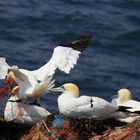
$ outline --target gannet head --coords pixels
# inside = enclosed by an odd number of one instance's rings
[[[56,92],[69,93],[74,95],[74,97],[78,97],[79,95],[79,90],[78,86],[72,83],[67,83],[65,84],[60,87],[51,89],[50,91]]]
[[[15,86],[11,92],[12,95],[17,95],[19,92],[19,86],[16,86],[16,88]]]
[[[63,85],[64,88],[66,92],[68,92],[74,94],[75,97],[78,97],[79,95],[79,90],[78,86],[72,83],[67,83]]]
[[[120,89],[118,92],[118,99],[120,103],[124,103],[130,100],[132,100],[132,93],[127,89]]]
[[[11,70],[7,75],[7,76],[6,80],[10,82],[11,83],[16,83],[16,81],[14,79],[14,74]]]

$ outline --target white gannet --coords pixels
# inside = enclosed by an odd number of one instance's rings
[[[67,83],[62,86],[58,88],[53,88],[52,91],[57,91],[55,92],[61,91],[62,93],[58,98],[58,105],[60,113],[64,114],[63,115],[75,117],[82,118],[90,118],[103,119],[110,118],[114,112],[116,112],[118,109],[118,107],[112,105],[108,102],[101,98],[97,97],[84,96],[78,97],[79,95],[79,89],[75,84],[69,83]]]
[[[62,45],[55,47],[51,58],[47,63],[40,68],[36,70],[32,71],[30,71],[26,69],[19,69],[19,71],[23,73],[28,76],[26,77],[35,76],[37,80],[41,81],[43,80],[45,75],[50,75],[52,76],[55,72],[56,69],[60,69],[58,70],[63,71],[68,74],[69,74],[70,70],[74,68],[74,64],[75,66],[76,64],[80,54],[86,49],[89,43],[91,36],[84,36],[80,38],[80,39],[73,42],[67,45]],[[6,75],[8,71],[12,71],[19,68],[16,66],[10,67],[7,63],[5,59],[6,58],[0,57],[0,79],[5,79]],[[32,82],[32,78],[34,77],[31,77],[31,80],[29,77],[30,82]],[[16,72],[15,70],[14,72]]]
[[[111,103],[112,104],[117,106],[121,109],[120,110],[124,111],[122,110],[134,113],[140,113],[140,102],[136,101],[137,100],[132,100],[132,93],[127,89],[120,89],[118,92],[118,98],[114,98]]]
[[[6,63],[5,58],[0,58],[0,79],[4,79],[6,76],[7,72],[11,71],[14,73],[14,77],[22,82],[23,81],[26,79],[26,83],[29,83],[25,85],[27,90],[28,88],[28,92],[33,86],[34,88],[38,83],[38,81],[40,81],[44,80],[44,77],[47,76],[53,76],[53,73],[54,75],[56,69],[58,69],[65,72],[65,73],[69,74],[70,70],[74,68],[74,65],[76,65],[78,59],[81,52],[85,50],[86,46],[87,47],[91,36],[84,36],[79,39],[67,45],[62,45],[58,46],[55,48],[52,56],[48,63],[45,64],[45,65],[38,69],[33,71],[30,71],[26,69],[20,69],[16,66],[11,67]],[[28,97],[28,93],[24,92],[24,94],[22,94],[20,91],[20,95],[24,96],[26,99],[26,94]],[[30,93],[34,93],[30,91],[29,95],[32,96]],[[18,82],[16,80],[14,81]],[[24,77],[25,77],[27,78],[23,78]]]
[[[9,122],[9,121],[13,121],[17,123],[30,124],[34,124],[41,119],[51,114],[45,109],[45,108],[34,105],[31,105],[22,103],[22,98],[21,100],[18,96],[19,90],[19,86],[17,86],[12,90],[11,95],[11,96],[8,101],[5,108],[4,115],[5,120]]]
[[[19,72],[13,73],[13,71],[10,71],[8,74],[6,79],[9,81],[13,81],[12,82],[17,84],[19,86],[19,90],[18,97],[21,99],[26,99],[28,97],[32,97],[36,100],[39,100],[42,95],[46,93],[52,88],[54,87],[54,80],[52,80],[52,76],[45,75],[47,76],[45,77],[44,78],[41,82],[38,82],[34,85],[30,85],[30,83],[27,76],[20,72],[21,71],[15,70]]]

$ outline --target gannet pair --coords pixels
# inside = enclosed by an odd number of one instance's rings
[[[63,93],[58,97],[58,106],[60,113],[64,115],[73,117],[78,118],[94,118],[100,120],[111,118],[119,119],[121,121],[130,123],[134,121],[139,118],[138,114],[135,114],[136,109],[140,108],[140,103],[132,100],[130,100],[132,96],[130,93],[127,94],[120,92],[125,90],[120,90],[119,92],[119,98],[117,99],[113,99],[111,103],[110,103],[103,99],[98,97],[84,96],[79,97],[79,89],[75,84],[69,83],[67,83],[62,86],[57,88],[50,89],[52,90],[50,91],[61,92]],[[122,105],[126,110],[122,110]],[[129,106],[125,103],[128,102]],[[131,111],[130,112],[126,112],[127,109],[127,111]],[[132,106],[135,106],[135,108],[133,107]],[[131,106],[132,103],[133,105]],[[117,105],[116,103],[117,101]]]
[[[34,89],[37,88],[47,81],[45,77],[52,76],[54,75],[56,69],[60,69],[58,70],[63,71],[68,74],[69,74],[70,70],[74,68],[74,65],[76,65],[78,59],[81,52],[85,50],[85,49],[88,45],[90,38],[90,36],[84,36],[79,39],[67,45],[61,45],[54,48],[54,51],[52,56],[48,63],[45,64],[45,65],[38,69],[33,71],[30,71],[26,69],[20,69],[16,66],[14,66],[10,67],[6,62],[5,58],[0,58],[0,79],[4,79],[9,71],[12,71],[13,73],[12,80],[13,78],[15,83],[16,82],[20,87],[19,97],[23,99],[23,98],[25,99],[29,96],[35,97],[34,96]],[[8,80],[13,82],[10,78]],[[41,81],[41,83],[40,83],[37,81]]]
[[[11,96],[8,101],[5,108],[4,115],[5,120],[9,122],[9,121],[13,121],[17,123],[28,124],[32,124],[30,125],[34,124],[41,119],[48,116],[49,114],[50,116],[50,112],[48,112],[45,108],[34,105],[32,105],[24,104],[20,98],[18,97],[19,91],[19,86],[17,86],[12,90],[11,95]]]
[[[29,97],[33,97],[35,100],[39,100],[41,96],[48,92],[50,89],[54,87],[54,80],[52,80],[52,76],[45,75],[47,76],[45,77],[44,78],[41,82],[39,82],[37,81],[36,85],[33,85],[31,86],[27,76],[20,72],[21,71],[16,72],[16,74],[13,73],[13,71],[10,71],[7,76],[6,80],[12,82],[12,83],[16,83],[19,87],[19,91],[18,96],[20,99],[25,99]]]

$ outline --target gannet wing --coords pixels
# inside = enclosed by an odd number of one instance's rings
[[[12,69],[10,70],[14,73],[15,79],[18,85],[25,83],[28,83],[29,81],[28,76],[23,73],[18,69]],[[19,81],[19,79],[20,79],[20,80]]]
[[[8,72],[8,69],[11,67],[6,63],[6,59],[4,57],[0,57],[0,79],[5,79],[6,76]]]
[[[124,112],[125,111],[127,111],[135,113],[140,113],[140,102],[134,100],[130,100],[122,104],[119,104],[119,108],[125,108]]]
[[[46,76],[41,82],[36,85],[33,91],[32,96],[33,97],[36,99],[38,99],[43,95],[48,92],[48,90],[52,89],[55,85],[54,82],[56,81],[52,79],[54,77],[50,76],[46,75]]]
[[[73,69],[76,64],[80,54],[82,54],[80,53],[86,49],[90,39],[90,36],[84,36],[80,38],[80,39],[73,42],[67,45],[62,44],[59,46],[58,46],[55,48],[52,56],[48,63],[43,66],[37,70],[31,72],[37,77],[38,80],[42,81],[44,77],[44,75],[49,74],[49,75],[53,75],[54,74],[56,69],[60,69],[59,70],[64,72],[68,74],[69,74],[70,70]]]
[[[14,78],[19,87],[19,93],[18,97],[22,99],[26,99],[27,98],[26,91],[33,88],[32,87],[32,86],[30,81],[27,75],[26,75],[20,71],[18,70],[20,69],[12,69],[12,70],[14,73]]]
[[[5,60],[5,58],[0,58],[0,79],[5,79],[6,76],[8,71],[8,66]]]
[[[33,105],[28,105],[26,104],[22,106],[23,108],[23,114],[21,115],[21,119],[23,116],[23,120],[29,124],[29,123],[33,123],[33,124],[43,118],[51,114],[50,113],[50,112],[45,109],[45,108]]]
[[[76,50],[80,52],[83,52],[87,47],[89,43],[89,41],[91,37],[90,35],[85,35],[80,38],[80,39],[73,42],[67,45],[63,44],[62,44],[59,46],[64,46],[74,48],[72,49]]]
[[[133,113],[140,114],[140,106],[132,107],[123,106],[119,106],[119,110],[117,111],[128,112]]]
[[[118,105],[119,106],[131,107],[132,108],[140,107],[140,102],[134,100],[130,100],[126,102]]]
[[[7,75],[8,72],[12,69],[18,69],[18,66],[12,66],[12,67],[7,64],[6,59],[7,58],[1,57],[0,58],[0,79],[5,79]]]
[[[112,105],[108,102],[101,98],[96,97],[92,97],[82,96],[77,100],[80,103],[82,103],[77,106],[77,110],[80,114],[81,115],[89,117],[96,117],[94,118],[98,117],[96,118],[100,117],[102,118],[106,117],[110,117],[111,114],[115,112],[115,111],[119,108]]]

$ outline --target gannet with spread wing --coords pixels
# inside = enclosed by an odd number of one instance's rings
[[[45,65],[38,69],[33,71],[30,71],[26,69],[20,69],[16,66],[13,66],[11,67],[6,63],[5,58],[0,58],[0,79],[4,79],[9,71],[12,71],[14,76],[14,81],[20,84],[24,81],[24,89],[28,89],[25,91],[29,91],[38,84],[38,81],[43,81],[44,83],[45,78],[43,77],[48,76],[53,76],[53,73],[54,75],[56,69],[60,69],[58,70],[63,71],[68,74],[69,74],[70,70],[73,69],[76,64],[80,54],[83,51],[87,48],[90,38],[90,36],[84,36],[79,39],[67,45],[61,45],[55,48],[52,56],[48,63],[45,64]],[[32,96],[30,93],[34,93],[32,91],[30,92],[25,92],[26,93],[22,94],[23,92],[19,92],[21,93],[19,94],[23,96],[24,94],[24,98],[29,95]],[[17,82],[17,80],[19,81],[21,82]]]
[[[52,76],[48,76],[47,74],[41,82],[37,82],[37,83],[33,85],[33,83],[31,86],[31,83],[29,79],[29,77],[28,77],[22,73],[17,69],[18,70],[10,71],[8,74],[6,79],[9,81],[11,81],[15,83],[19,86],[19,90],[18,97],[21,99],[26,99],[28,97],[32,97],[37,101],[39,100],[41,96],[48,92],[50,89],[54,87],[54,80],[52,80]],[[37,104],[39,104],[38,102]]]
[[[45,65],[38,69],[33,71],[30,71],[26,69],[19,69],[19,71],[23,73],[29,77],[30,76],[35,76],[37,80],[41,81],[45,78],[44,77],[46,74],[50,76],[50,75],[52,76],[55,72],[56,69],[60,69],[58,70],[63,71],[68,74],[69,74],[71,69],[73,69],[76,64],[80,54],[86,49],[89,43],[90,37],[92,36],[84,36],[80,38],[80,39],[73,42],[67,45],[63,45],[57,46],[54,50],[53,54],[50,60]],[[11,71],[19,68],[16,66],[10,67],[6,62],[5,58],[1,57],[0,60],[0,79],[5,79],[6,75],[8,71]]]

